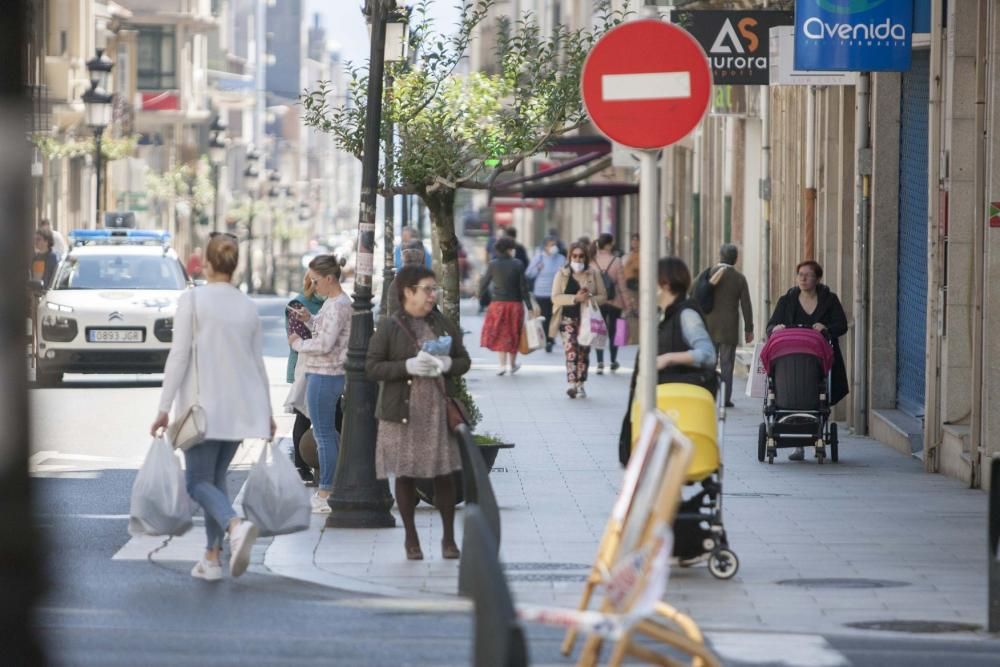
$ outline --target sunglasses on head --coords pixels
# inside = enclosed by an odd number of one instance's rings
[[[235,241],[238,241],[238,237],[235,234],[228,232],[213,231],[209,233],[209,238],[213,239],[219,236],[224,236],[229,238]]]

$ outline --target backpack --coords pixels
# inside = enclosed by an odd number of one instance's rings
[[[702,272],[696,279],[692,292],[692,297],[698,305],[703,314],[709,314],[714,308],[714,286],[710,281],[711,275],[714,267],[709,267]]]
[[[601,270],[598,264],[607,294],[607,300],[610,301],[616,298],[616,287],[614,281],[607,272],[618,258],[614,257],[608,265],[606,269]]]

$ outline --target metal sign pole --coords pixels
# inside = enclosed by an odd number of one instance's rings
[[[657,370],[656,365],[657,335],[657,265],[660,240],[656,214],[657,204],[657,151],[640,151],[640,217],[639,326],[639,374],[637,390],[641,414],[645,415],[656,407]]]

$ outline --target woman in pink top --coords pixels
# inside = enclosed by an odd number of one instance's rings
[[[623,259],[614,253],[615,239],[610,233],[602,233],[596,243],[597,251],[593,262],[601,273],[608,293],[608,299],[600,308],[608,329],[610,356],[610,369],[613,373],[619,369],[617,358],[618,348],[614,343],[619,318],[623,318],[623,312],[630,312],[636,309],[625,283]],[[597,375],[603,374],[604,366],[604,350],[597,347]]]
[[[298,318],[307,323],[312,333],[312,339],[303,339],[293,333],[288,338],[290,346],[300,355],[300,362],[305,364],[306,384],[306,402],[317,447],[320,466],[320,481],[312,502],[313,512],[323,514],[330,512],[328,500],[332,488],[339,447],[339,436],[335,424],[336,404],[344,390],[345,380],[344,374],[351,320],[351,301],[340,285],[341,263],[334,255],[319,255],[309,263],[309,273],[316,294],[325,299],[324,304],[314,318],[305,308],[294,311]]]

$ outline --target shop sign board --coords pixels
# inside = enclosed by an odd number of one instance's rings
[[[701,45],[707,54],[715,85],[767,85],[769,81],[769,30],[776,26],[793,26],[795,17],[791,11],[700,10],[682,10],[671,13],[671,22],[687,30]]]
[[[780,26],[771,29],[769,42],[771,51],[770,85],[806,85],[829,86],[856,85],[859,74],[855,72],[801,70],[794,68],[794,26]]]
[[[843,71],[909,71],[911,64],[913,0],[795,0],[795,68],[800,70]]]

